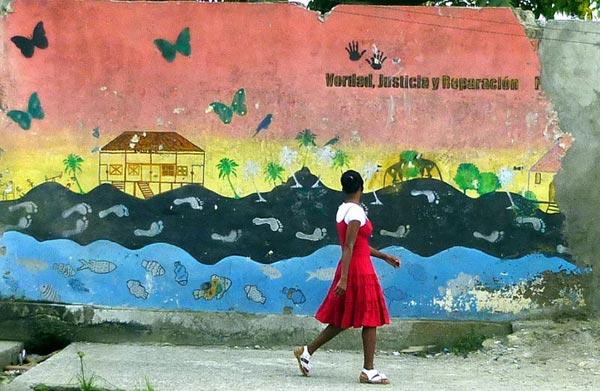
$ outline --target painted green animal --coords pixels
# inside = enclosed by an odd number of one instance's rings
[[[385,187],[387,178],[390,177],[393,185],[395,185],[401,182],[406,178],[416,177],[417,173],[424,177],[432,178],[436,170],[440,180],[443,180],[441,172],[439,168],[435,162],[431,160],[423,158],[421,154],[410,154],[402,153],[400,157],[399,161],[393,164],[387,168],[384,174],[383,186]]]
[[[437,164],[433,161],[422,157],[422,154],[419,153],[415,159],[414,158],[413,164],[416,166],[420,173],[421,177],[425,177],[426,174],[428,178],[432,178],[432,173],[435,168],[439,177],[440,181],[443,181],[441,172]]]

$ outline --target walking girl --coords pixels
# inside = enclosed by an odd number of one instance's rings
[[[376,345],[376,327],[391,323],[382,290],[370,256],[380,258],[395,268],[400,267],[400,259],[377,250],[369,246],[369,238],[373,231],[373,227],[364,210],[359,204],[363,191],[363,180],[358,172],[350,170],[342,174],[341,183],[347,200],[339,206],[336,217],[337,230],[342,252],[341,259],[337,267],[332,284],[322,304],[316,313],[315,318],[328,326],[310,344],[297,347],[293,350],[303,376],[308,376],[312,368],[311,357],[320,347],[347,328],[362,328],[362,335],[364,358],[363,367],[358,378],[361,383],[380,384],[389,384],[388,378],[374,367],[374,356]]]

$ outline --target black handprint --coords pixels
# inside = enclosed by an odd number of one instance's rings
[[[384,53],[380,51],[379,51],[375,53],[374,53],[372,57],[370,59],[366,59],[366,60],[373,69],[378,70],[382,68],[383,62],[388,58],[382,54]]]
[[[356,61],[360,60],[366,51],[366,50],[361,51],[363,52],[359,52],[358,46],[358,42],[357,41],[353,41],[348,44],[348,47],[345,48],[349,55],[349,59],[352,61]]]

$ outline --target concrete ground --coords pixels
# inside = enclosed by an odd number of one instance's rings
[[[301,376],[290,348],[270,349],[255,347],[198,347],[165,345],[105,344],[75,343],[3,387],[8,391],[23,391],[41,383],[51,386],[75,385],[79,367],[77,352],[85,352],[86,373],[96,376],[99,386],[131,390],[143,387],[145,377],[156,390],[167,391],[210,389],[215,390],[288,390],[295,389],[308,391],[370,389],[369,386],[358,384],[357,379],[362,363],[362,353],[358,351],[341,351],[321,350],[315,356],[314,376],[307,378]],[[598,390],[600,385],[600,320],[584,321],[569,321],[560,322],[544,321],[514,323],[515,333],[499,339],[486,339],[483,349],[465,357],[440,353],[422,357],[391,352],[378,352],[375,365],[388,375],[393,383],[386,389],[421,390]]]

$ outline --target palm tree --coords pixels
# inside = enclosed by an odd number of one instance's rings
[[[286,170],[279,163],[273,162],[269,162],[266,167],[265,169],[265,173],[267,181],[274,182],[272,183],[276,186],[277,185],[277,181],[281,181],[283,183],[284,179],[283,176],[283,172]]]
[[[379,170],[381,166],[379,164],[371,162],[369,162],[365,164],[363,171],[365,178],[365,182],[369,182],[373,177]],[[371,202],[372,205],[383,205],[381,201],[380,201],[377,196],[375,188],[373,191],[374,198],[375,196],[375,201]]]
[[[313,147],[316,147],[316,135],[311,130],[307,128],[297,134],[295,138],[298,142],[300,148],[304,148],[305,150],[303,161],[303,167],[306,167],[306,162],[309,150]]]
[[[76,154],[71,153],[63,160],[64,172],[70,174],[77,185],[81,194],[85,193],[84,192],[77,178],[77,174],[82,172],[81,166],[84,161],[82,157]]]
[[[294,163],[297,157],[298,153],[290,148],[286,146],[284,146],[281,151],[280,156],[280,163],[283,168],[291,169],[291,167]],[[302,188],[302,185],[298,181],[292,169],[292,177],[295,183],[291,188]]]
[[[219,172],[219,179],[226,178],[233,192],[236,199],[240,198],[235,189],[231,181],[231,175],[237,177],[236,169],[239,165],[234,160],[227,158],[222,158],[219,162],[216,167],[218,168]]]
[[[514,172],[508,168],[504,167],[505,168],[501,168],[497,175],[501,188],[504,188],[506,192],[510,202],[511,206],[507,207],[507,209],[518,209],[513,200],[509,190],[508,191],[508,186],[512,181],[514,177]]]
[[[339,168],[341,172],[344,168],[348,168],[350,160],[349,156],[345,151],[341,150],[336,150],[332,160],[332,167],[335,168]]]
[[[317,162],[322,166],[328,166],[332,165],[333,159],[335,154],[330,146],[325,146],[318,149],[316,153]],[[317,177],[317,181],[312,185],[312,188],[316,188],[319,187],[321,175],[320,172]]]
[[[256,192],[258,196],[258,200],[255,201],[257,202],[266,202],[266,199],[263,198],[256,185],[255,178],[258,174],[260,172],[260,168],[258,164],[256,162],[252,161],[247,161],[245,166],[244,169],[244,175],[246,179],[251,179],[254,186]]]

